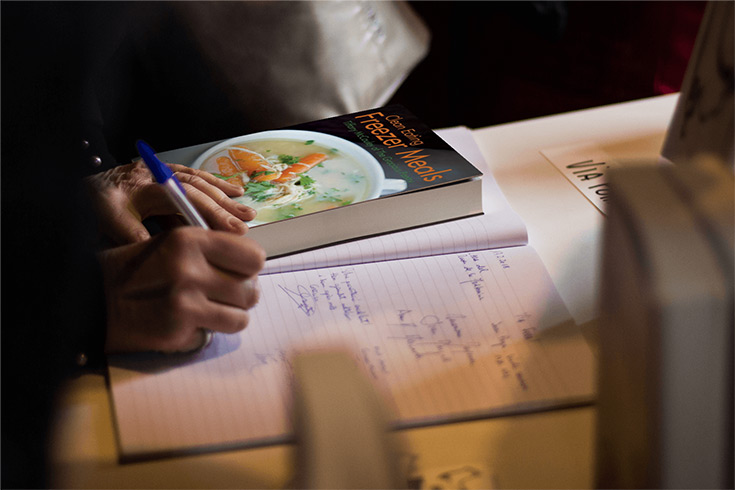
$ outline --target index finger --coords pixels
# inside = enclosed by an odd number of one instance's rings
[[[259,244],[251,239],[230,233],[210,230],[202,247],[202,252],[209,263],[217,268],[230,273],[247,278],[255,275],[263,268],[266,256],[265,252]]]
[[[202,170],[195,169],[182,165],[169,163],[168,165],[172,172],[178,172],[193,175],[201,178],[209,184],[218,188],[224,192],[229,196],[241,196],[244,192],[242,186],[230,183],[222,179],[217,177],[210,173]]]

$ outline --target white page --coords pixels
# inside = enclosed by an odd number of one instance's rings
[[[525,225],[520,217],[513,211],[499,187],[473,138],[471,131],[464,126],[435,131],[452,147],[482,172],[483,215],[362,239],[279,258],[269,260],[261,274],[318,268],[404,258],[523,245],[527,243],[527,235]]]
[[[553,165],[594,205],[603,213],[606,213],[606,204],[610,197],[608,178],[610,170],[618,166],[618,162],[596,143],[584,143],[541,150],[542,155]]]
[[[290,358],[294,352],[338,346],[348,350],[394,412],[396,428],[531,410],[591,400],[594,394],[594,365],[591,352],[568,313],[535,251],[527,246],[502,249],[268,275],[261,278],[261,302],[252,310],[250,326],[238,335],[217,334],[211,347],[191,357],[152,355],[120,356],[110,358],[110,379],[122,458],[150,457],[195,451],[243,447],[289,440]]]

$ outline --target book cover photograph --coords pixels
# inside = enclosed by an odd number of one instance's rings
[[[255,209],[258,214],[249,224],[251,236],[261,242],[270,257],[358,237],[482,213],[481,201],[480,172],[418,119],[401,106],[391,106],[305,123],[287,128],[244,135],[218,143],[201,154],[191,165],[244,188],[244,196],[235,199]],[[453,205],[421,202],[430,196],[418,192],[473,180],[479,181],[473,187],[451,195]],[[404,195],[379,209],[382,214],[368,219],[366,207],[373,201]],[[297,223],[320,235],[311,239],[296,228]],[[360,228],[345,226],[345,220],[359,219]],[[302,235],[292,240],[283,237],[298,230]],[[405,198],[415,194],[416,198]]]

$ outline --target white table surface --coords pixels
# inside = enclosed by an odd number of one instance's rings
[[[595,142],[614,158],[657,158],[678,95],[670,95],[479,129],[472,133],[511,205],[527,223],[530,244],[537,250],[575,320],[585,329],[595,329],[600,233],[605,218],[571,183],[540,154],[540,150],[577,143]],[[103,376],[88,374],[71,382],[61,405],[52,449],[54,487],[69,488],[284,488],[292,476],[293,447],[277,446],[123,465],[118,464],[111,406]],[[432,468],[472,463],[485,465],[499,488],[589,488],[594,485],[594,407],[584,407],[528,415],[492,419],[404,431],[402,435],[410,452],[417,455],[419,467]]]
[[[473,134],[492,170],[495,177],[514,210],[520,214],[527,226],[530,244],[537,250],[568,308],[579,325],[595,319],[598,287],[598,258],[600,231],[605,217],[539,152],[545,149],[575,144],[594,143],[615,159],[657,159],[678,97],[675,94],[512,123],[476,130]]]

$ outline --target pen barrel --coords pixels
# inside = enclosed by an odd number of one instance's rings
[[[184,217],[188,225],[193,226],[197,226],[206,229],[210,228],[191,203],[186,197],[175,177],[173,177],[166,180],[162,185],[174,203],[177,209]]]

